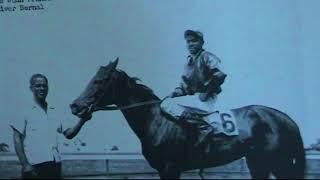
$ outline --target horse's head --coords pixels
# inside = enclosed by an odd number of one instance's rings
[[[116,67],[118,63],[118,57],[114,62],[110,62],[109,64],[105,66],[101,66],[97,72],[94,76],[90,81],[86,88],[78,98],[74,100],[70,107],[73,114],[81,118],[82,117],[90,115],[93,111],[94,108],[102,106],[114,104],[114,97],[112,96],[113,92],[112,87],[115,81],[114,75],[116,70]]]

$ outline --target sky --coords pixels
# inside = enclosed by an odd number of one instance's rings
[[[62,118],[71,119],[75,122],[77,118],[71,115],[69,104],[80,94],[99,67],[119,57],[120,61],[118,67],[132,76],[138,77],[160,97],[165,97],[177,86],[188,54],[182,33],[187,29],[203,31],[205,42],[204,48],[213,53],[222,60],[224,70],[228,75],[218,102],[232,108],[253,104],[260,104],[276,108],[286,113],[296,121],[300,128],[306,147],[320,138],[318,131],[320,123],[317,119],[320,105],[318,72],[319,62],[319,35],[320,25],[316,17],[320,15],[317,10],[320,2],[315,0],[304,1],[300,0],[266,1],[232,0],[228,1],[208,0],[199,1],[171,0],[156,1],[138,0],[134,1],[98,0],[93,1],[83,0],[50,0],[43,11],[0,13],[0,80],[1,84],[0,95],[0,111],[1,127],[0,142],[5,142],[10,145],[10,150],[13,151],[12,136],[8,123],[20,118],[22,109],[27,108],[31,95],[28,82],[31,75],[35,73],[42,73],[48,76],[50,87],[48,102],[57,107]],[[120,152],[140,152],[140,144],[120,112],[97,112],[91,121],[86,124],[74,141],[65,141],[71,145],[65,146],[65,152],[110,152],[113,146],[117,146]],[[85,142],[86,145],[77,150],[79,142]]]

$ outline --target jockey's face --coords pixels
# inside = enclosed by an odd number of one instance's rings
[[[38,100],[44,101],[46,99],[48,92],[48,83],[45,78],[41,77],[38,77],[34,79],[32,83],[30,88],[33,93],[35,99]]]
[[[201,39],[191,35],[189,36],[187,36],[185,37],[188,50],[189,50],[190,54],[194,55],[201,50],[203,45],[203,41]]]

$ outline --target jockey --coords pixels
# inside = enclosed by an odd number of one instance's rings
[[[187,58],[187,62],[184,68],[184,72],[180,86],[175,89],[161,105],[161,108],[167,113],[180,119],[190,120],[191,116],[187,116],[185,109],[195,109],[195,108],[208,113],[213,112],[214,103],[216,102],[217,96],[221,91],[221,86],[227,76],[221,70],[221,60],[213,54],[207,51],[202,48],[204,43],[203,35],[200,31],[186,30],[184,36],[190,54]],[[195,145],[198,146],[204,143],[208,135],[213,133],[214,127],[210,125],[210,115],[205,118],[198,118],[197,123],[199,131],[199,136]],[[178,102],[182,96],[190,100],[187,102]]]

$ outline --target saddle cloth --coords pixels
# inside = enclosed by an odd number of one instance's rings
[[[195,115],[197,120],[199,116],[201,123],[194,121],[190,124],[197,126],[198,125],[203,126],[211,125],[215,129],[214,134],[218,134],[222,133],[228,136],[238,135],[238,127],[233,113],[223,100],[217,101],[217,98],[215,98],[205,102],[201,101],[197,92],[195,95],[190,95],[173,98],[168,98],[163,101],[160,105],[162,111],[175,119],[175,121],[184,120],[188,123],[188,119],[182,118],[185,114],[191,115],[192,117]]]
[[[181,105],[179,104],[184,110],[182,111],[186,112],[192,116],[197,118],[201,118],[206,122],[215,128],[214,134],[218,134],[222,133],[228,136],[234,136],[239,135],[238,128],[233,112],[229,109],[218,109],[212,112],[209,112],[193,107]]]

